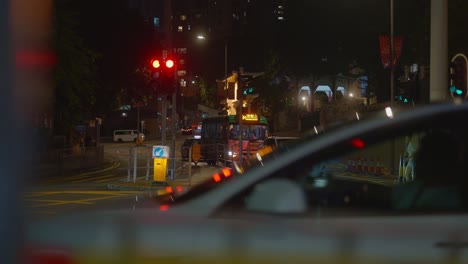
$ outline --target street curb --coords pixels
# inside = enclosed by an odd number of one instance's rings
[[[113,162],[110,166],[103,168],[97,168],[97,170],[93,170],[88,172],[80,173],[72,175],[73,176],[85,176],[94,174],[108,171],[119,167],[121,163],[119,162],[121,161],[116,161],[118,162]]]
[[[189,186],[188,182],[168,181],[167,180],[166,185],[150,185],[144,184],[146,185],[135,183],[111,183],[106,185],[107,189],[119,191],[142,191],[159,190],[164,189],[169,186],[171,187],[180,186],[187,187]]]
[[[111,184],[107,184],[106,188],[110,190],[121,191],[147,191],[160,190],[165,188],[165,186],[143,186],[139,185],[131,186],[127,185]]]

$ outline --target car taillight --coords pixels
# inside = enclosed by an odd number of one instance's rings
[[[61,248],[57,248],[51,247],[50,248],[44,247],[39,248],[38,246],[33,248],[29,248],[26,250],[22,260],[24,264],[73,264],[78,263],[74,260],[70,251]]]
[[[231,176],[232,175],[232,171],[228,168],[223,168],[222,171],[223,174],[226,178]]]
[[[160,210],[161,211],[167,211],[169,209],[169,205],[167,204],[162,204],[162,206],[161,204],[159,208]]]
[[[215,182],[220,182],[221,181],[221,177],[218,173],[214,173],[216,174],[213,174],[213,178]]]

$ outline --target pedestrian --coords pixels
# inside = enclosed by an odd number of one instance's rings
[[[419,143],[420,135],[415,134],[411,134],[411,135],[406,137],[405,140],[405,146],[406,144],[405,153],[405,164],[403,173],[403,177],[406,183],[407,182],[414,181],[415,177],[414,170],[414,155],[418,149],[419,145]]]
[[[85,149],[86,148],[87,148],[91,146],[91,137],[88,135],[87,134],[84,140]]]

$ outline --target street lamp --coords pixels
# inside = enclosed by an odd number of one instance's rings
[[[228,87],[228,82],[227,77],[228,79],[227,72],[227,68],[228,56],[227,58],[228,52],[228,42],[226,38],[224,45],[224,75],[225,87],[225,91],[227,91]],[[206,38],[205,36],[200,34],[201,35],[197,35],[197,39],[202,40],[206,40]]]

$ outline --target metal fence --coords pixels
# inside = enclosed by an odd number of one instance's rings
[[[127,182],[135,182],[139,179],[143,178],[147,181],[152,181],[154,174],[154,161],[152,157],[152,146],[130,146],[128,152]],[[167,158],[166,180],[190,180],[191,174],[191,165],[192,163],[182,157],[178,158]],[[191,153],[191,148],[187,149],[187,153]],[[177,149],[174,151],[178,151]]]

